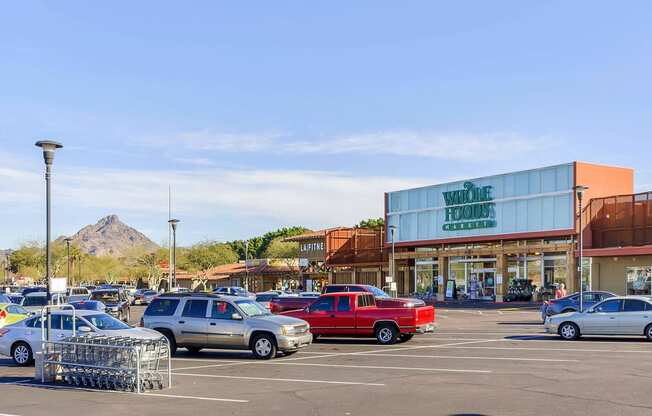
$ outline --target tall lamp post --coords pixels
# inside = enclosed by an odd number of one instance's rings
[[[389,228],[391,234],[392,254],[391,268],[390,273],[391,273],[393,282],[397,282],[397,280],[395,274],[395,232],[397,228],[395,225],[390,225]]]
[[[582,205],[584,192],[589,189],[589,186],[577,185],[574,188],[578,200],[579,208],[579,264],[578,268],[579,272],[580,296],[580,312],[584,311],[583,310],[583,241],[582,218]]]
[[[50,245],[51,235],[51,168],[53,163],[55,150],[63,147],[59,142],[48,140],[43,140],[35,143],[36,146],[41,148],[43,152],[43,156],[46,168],[45,176],[46,184],[46,280],[47,287],[46,291],[47,297],[47,303],[51,305],[51,249]],[[50,311],[48,307],[47,312],[47,323],[48,321],[47,339],[49,342],[51,335]]]
[[[245,239],[245,269],[246,273],[245,278],[245,288],[248,292],[249,290],[249,278],[248,263],[247,265],[248,259],[248,253],[249,241]]]
[[[67,276],[68,284],[72,285],[71,280],[71,275],[70,271],[71,267],[70,252],[70,244],[72,240],[69,236],[63,240],[66,242],[67,250]]]
[[[176,287],[176,231],[177,225],[180,221],[177,219],[170,219],[168,222],[172,229],[172,242],[173,240],[172,249],[172,263],[171,268],[168,269],[171,271],[171,278],[169,279],[169,283],[171,287],[168,289],[172,290],[173,287]]]

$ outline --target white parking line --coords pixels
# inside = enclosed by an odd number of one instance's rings
[[[597,349],[582,349],[564,348],[538,347],[506,347],[472,346],[452,346],[450,347],[444,347],[444,349],[475,349],[498,350],[535,351],[546,351],[569,352],[587,352],[610,353],[639,353],[648,354],[652,353],[652,350],[619,350]]]
[[[375,369],[398,370],[424,371],[429,372],[440,372],[463,373],[469,373],[484,374],[493,373],[489,370],[473,370],[461,369],[439,368],[402,367],[384,366],[374,366],[352,365],[328,364],[311,363],[281,362],[267,362],[261,364],[270,365],[306,366],[319,367],[346,368],[363,369]]]
[[[547,362],[577,362],[580,360],[572,359],[556,359],[534,358],[523,358],[501,357],[492,357],[470,356],[460,356],[438,355],[416,355],[404,354],[382,353],[374,353],[372,354],[363,354],[370,357],[377,356],[381,357],[420,358],[454,359],[473,360],[494,360],[517,361]],[[315,352],[304,352],[304,354],[320,354]]]
[[[111,391],[91,389],[82,387],[50,385],[43,385],[32,383],[13,382],[9,384],[27,387],[32,387],[48,389],[73,390],[107,394],[124,394],[140,396],[161,397],[180,399],[207,401],[227,402],[238,403],[248,403],[249,400],[219,398],[192,396],[152,393],[139,393],[133,392]]]
[[[385,386],[385,384],[377,383],[354,382],[344,381],[331,381],[323,380],[301,379],[277,378],[252,377],[244,376],[232,376],[224,375],[202,374],[178,373],[174,373],[174,376],[214,378],[235,379],[261,381],[273,381],[286,382],[307,383],[326,384],[347,385],[379,386]]]

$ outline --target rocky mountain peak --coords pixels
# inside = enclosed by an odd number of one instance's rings
[[[136,248],[143,248],[148,251],[154,251],[159,247],[155,243],[142,233],[122,222],[117,215],[113,214],[102,218],[95,224],[85,226],[72,237],[72,243],[78,245],[82,251],[92,255],[118,257],[126,255],[128,252]]]

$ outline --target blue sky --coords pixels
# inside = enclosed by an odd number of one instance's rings
[[[636,168],[636,190],[652,190],[651,137],[652,10],[647,2],[564,1],[354,2],[217,2],[116,1],[111,3],[24,1],[4,4],[0,21],[0,247],[15,247],[24,241],[44,238],[41,156],[32,143],[41,138],[55,138],[66,145],[55,160],[54,235],[68,234],[113,212],[160,243],[167,237],[167,184],[175,188],[175,216],[180,217],[179,242],[189,245],[200,240],[246,238],[280,226],[300,224],[312,227],[351,225],[365,217],[383,215],[382,191],[579,160]]]

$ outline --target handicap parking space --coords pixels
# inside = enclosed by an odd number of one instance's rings
[[[539,414],[545,409],[544,413],[641,414],[642,409],[652,409],[652,401],[644,387],[651,369],[652,344],[640,338],[587,338],[577,341],[562,341],[557,336],[543,333],[537,311],[507,311],[493,310],[484,315],[472,310],[440,311],[439,327],[435,333],[415,337],[409,342],[385,346],[363,339],[322,339],[293,355],[272,360],[255,360],[250,352],[205,350],[192,355],[181,348],[172,360],[173,388],[144,395],[75,390],[63,386],[44,389],[28,385],[34,370],[14,367],[5,359],[0,362],[0,382],[12,397],[0,398],[0,413],[19,415],[59,414],[74,408],[77,402],[92,403],[95,414],[114,414],[118,405],[130,413],[175,414],[202,411],[215,415],[217,403],[221,412],[232,414],[318,414],[335,415],[398,414],[424,412],[431,414],[475,413],[482,414]],[[50,401],[56,401],[56,407],[48,406]]]

